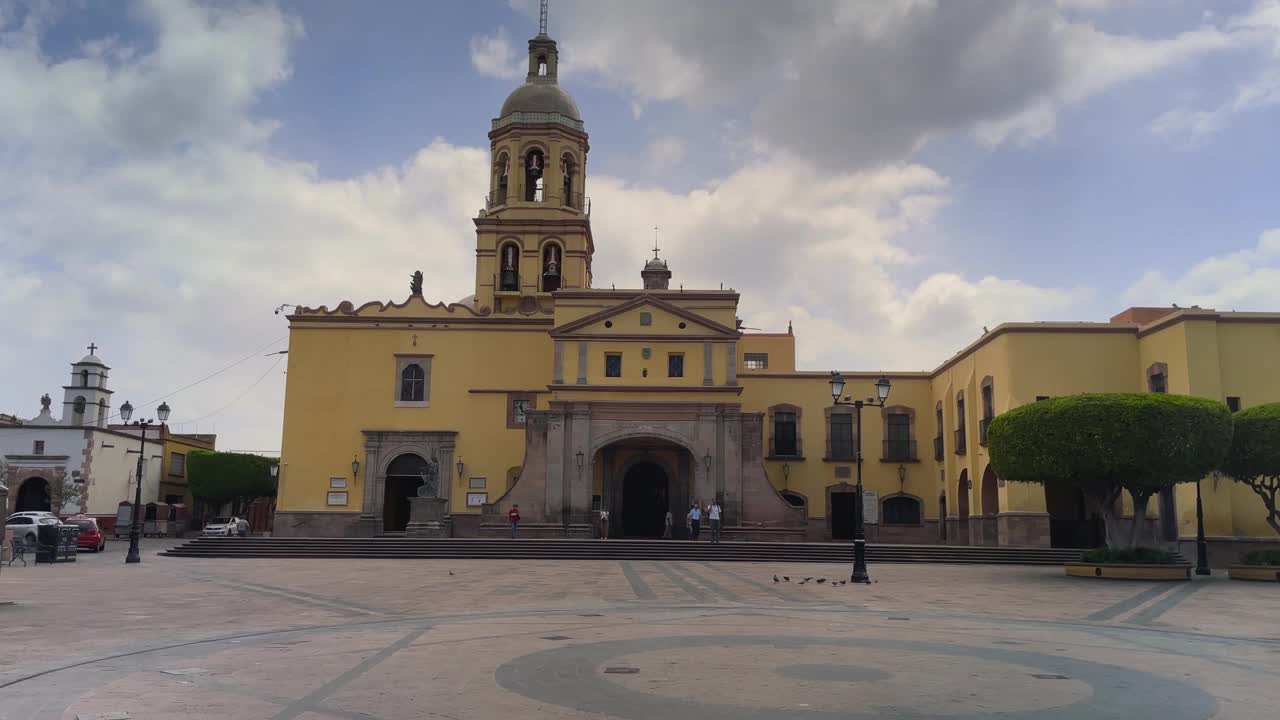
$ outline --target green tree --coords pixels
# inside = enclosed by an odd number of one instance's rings
[[[1234,414],[1234,433],[1230,451],[1223,466],[1223,473],[1239,482],[1246,484],[1261,497],[1267,512],[1266,522],[1280,534],[1280,511],[1277,507],[1278,494],[1280,494],[1280,403],[1272,403],[1246,409]]]
[[[1166,487],[1197,480],[1220,467],[1231,445],[1232,417],[1223,403],[1203,398],[1161,394],[1086,394],[1056,398],[1018,407],[993,419],[988,431],[988,447],[994,471],[1007,481],[1073,485],[1098,502],[1106,525],[1108,548],[1123,549],[1133,548],[1145,519],[1149,498]],[[1132,496],[1135,511],[1130,525],[1125,528],[1117,502],[1125,490]]]
[[[275,496],[277,484],[271,474],[271,467],[277,464],[277,460],[251,454],[194,450],[188,456],[186,466],[190,488],[193,496],[215,504],[231,502],[235,513],[239,513],[256,498]]]

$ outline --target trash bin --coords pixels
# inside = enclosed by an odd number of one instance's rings
[[[77,558],[79,527],[74,525],[42,525],[37,528],[37,538],[36,563],[74,562]]]

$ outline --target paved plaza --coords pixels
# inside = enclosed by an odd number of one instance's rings
[[[159,544],[148,544],[141,566],[123,566],[123,542],[101,556],[82,554],[75,565],[3,568],[0,585],[0,617],[0,720],[100,718],[379,719],[604,718],[682,720],[790,718],[1275,718],[1280,695],[1280,586],[1229,581],[1223,576],[1173,584],[1067,579],[1057,567],[872,566],[873,586],[831,585],[848,575],[848,567],[805,564],[398,560],[188,560],[155,556]]]

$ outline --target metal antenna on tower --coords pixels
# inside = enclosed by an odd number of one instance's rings
[[[541,0],[540,4],[539,27],[539,36],[548,36],[548,0]]]

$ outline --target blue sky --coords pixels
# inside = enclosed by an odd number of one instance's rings
[[[563,83],[576,98],[591,137],[587,192],[593,197],[597,284],[634,285],[656,223],[678,284],[739,288],[746,325],[777,331],[794,321],[804,367],[929,369],[982,331],[1003,321],[1054,319],[1104,320],[1131,304],[1199,304],[1223,309],[1280,310],[1280,142],[1280,3],[1101,0],[932,2],[551,0],[551,33],[560,43]],[[525,40],[537,30],[533,2],[256,2],[204,4],[193,0],[41,3],[0,2],[0,213],[0,333],[23,340],[22,350],[0,358],[0,411],[34,416],[40,392],[57,393],[67,366],[91,340],[102,347],[123,399],[158,398],[285,336],[275,305],[403,299],[407,273],[422,267],[431,298],[452,301],[471,293],[472,218],[486,192],[487,124],[522,77]],[[169,400],[187,430],[218,431],[230,449],[273,449],[278,443],[283,374],[260,356]]]

